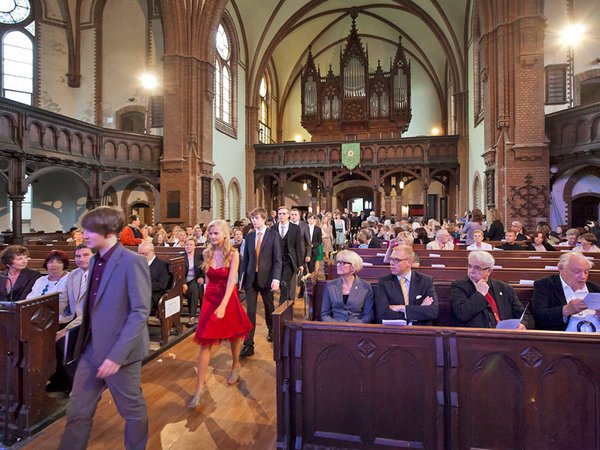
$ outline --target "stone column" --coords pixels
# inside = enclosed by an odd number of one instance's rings
[[[24,242],[22,230],[22,203],[26,195],[19,194],[17,195],[9,195],[9,199],[12,203],[12,231],[11,244],[23,244]]]

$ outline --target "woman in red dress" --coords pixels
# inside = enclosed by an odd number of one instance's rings
[[[239,252],[231,246],[229,225],[223,220],[216,220],[209,224],[208,231],[210,245],[204,250],[204,267],[206,275],[206,280],[205,292],[194,340],[201,346],[198,359],[198,375],[195,393],[187,405],[191,410],[196,408],[204,391],[205,380],[210,358],[212,345],[223,340],[230,340],[232,355],[232,369],[227,383],[233,385],[238,381],[240,365],[239,356],[242,343],[252,329],[252,325],[240,303],[236,285],[236,281],[239,265]]]

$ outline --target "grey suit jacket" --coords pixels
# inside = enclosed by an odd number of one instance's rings
[[[83,306],[88,295],[85,295],[79,302],[77,302],[82,293],[86,293],[86,287],[85,289],[81,287],[81,282],[84,272],[81,268],[78,268],[69,273],[67,281],[60,295],[66,296],[71,314],[72,319],[68,324],[66,328],[71,329],[81,324],[82,320]]]
[[[323,295],[321,315],[321,320],[325,322],[353,322],[372,323],[374,320],[374,306],[373,293],[370,284],[356,276],[350,291],[347,304],[343,304],[342,283],[342,277],[327,282]]]
[[[379,279],[375,298],[376,302],[376,309],[377,323],[381,323],[383,319],[404,319],[411,321],[417,325],[428,325],[438,317],[438,302],[436,293],[434,287],[432,277],[412,270],[411,279],[409,287],[409,303],[406,309],[406,315],[389,309],[390,305],[395,304],[400,305],[404,304],[402,292],[397,276],[391,274]],[[428,306],[420,306],[427,296],[433,297],[433,303]]]
[[[81,327],[75,353],[76,359],[84,351],[90,355],[93,363],[100,365],[107,358],[122,366],[142,360],[149,352],[149,336],[147,326],[147,320],[150,312],[151,284],[147,261],[143,256],[126,249],[117,243],[117,247],[107,262],[92,311],[88,312],[89,302],[85,302]],[[90,261],[89,273],[93,274],[93,267],[98,256],[94,255]],[[92,277],[88,276],[88,290]]]
[[[307,222],[301,221],[297,224],[300,228],[302,239],[301,244],[303,259],[307,256],[311,256],[312,250],[312,241],[310,235],[309,226]],[[301,261],[300,264],[301,266],[304,261]]]

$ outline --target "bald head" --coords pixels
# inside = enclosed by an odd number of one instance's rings
[[[154,249],[154,245],[150,242],[142,242],[138,247],[138,253],[142,255],[146,258],[147,261],[151,261],[154,257],[155,256]]]

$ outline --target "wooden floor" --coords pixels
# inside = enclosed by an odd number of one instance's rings
[[[266,341],[266,328],[263,317],[259,314],[255,342],[255,355],[242,361],[241,378],[235,387],[228,386],[227,381],[231,364],[231,356],[229,343],[214,347],[207,379],[207,393],[196,411],[189,411],[185,406],[195,386],[196,364],[198,349],[191,336],[147,364],[142,369],[143,390],[148,406],[150,429],[148,449],[222,449],[275,449],[276,437],[275,366],[273,359],[272,345]],[[89,446],[89,450],[123,449],[123,422],[112,402],[110,394],[106,390],[98,407]],[[67,419],[62,418],[38,434],[22,448],[40,450],[57,449]],[[302,305],[296,302],[296,312],[301,314]],[[260,298],[258,310],[262,312]]]

